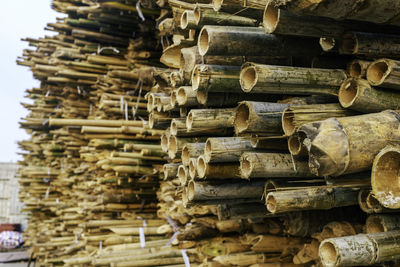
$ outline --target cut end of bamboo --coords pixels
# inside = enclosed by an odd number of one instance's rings
[[[204,105],[206,105],[208,100],[208,92],[204,90],[198,90],[196,93],[196,98],[199,104]]]
[[[163,152],[168,152],[169,139],[167,135],[165,134],[164,133],[161,137],[161,148]]]
[[[345,108],[351,107],[358,95],[359,87],[356,79],[350,78],[343,82],[341,86],[340,87],[338,95],[340,104]]]
[[[199,156],[197,160],[197,165],[196,167],[198,175],[201,178],[205,178],[207,169],[207,163],[204,157],[205,156]]]
[[[214,0],[212,1],[213,9],[216,11],[220,11],[222,7],[223,3],[223,0]]]
[[[183,146],[181,158],[182,159],[182,163],[186,166],[188,166],[190,161],[190,156],[189,149],[186,144]]]
[[[381,217],[372,215],[367,218],[365,228],[366,226],[366,231],[368,234],[375,233],[385,232],[385,228],[382,223]]]
[[[187,130],[191,130],[192,129],[193,121],[193,114],[194,113],[190,112],[189,113],[187,116],[186,120],[186,124]]]
[[[182,186],[186,185],[188,176],[186,167],[184,165],[180,165],[178,169],[178,173],[177,175],[180,182]]]
[[[282,128],[286,136],[291,136],[295,131],[296,130],[295,125],[293,120],[294,116],[293,112],[290,109],[290,107],[285,109],[282,115]]]
[[[173,120],[172,119],[170,127],[170,131],[172,135],[177,135],[178,131],[178,129],[177,122]]]
[[[325,267],[332,267],[336,265],[338,254],[336,250],[336,248],[334,244],[328,241],[323,241],[319,248],[319,255],[322,262]]]
[[[340,52],[344,54],[353,54],[357,53],[358,49],[358,45],[356,37],[353,33],[348,33],[343,36],[342,41],[340,48]]]
[[[370,64],[370,65],[367,70],[367,79],[370,84],[377,86],[381,85],[389,74],[390,73],[390,69],[389,64],[386,60],[377,60]]]
[[[197,167],[197,159],[195,158],[190,158],[189,163],[189,174],[192,179],[194,179],[196,176],[197,170],[196,165]]]
[[[305,135],[302,133],[298,133],[298,134],[290,136],[288,139],[288,144],[289,152],[294,156],[302,156],[307,155],[307,150],[303,144],[303,140],[305,139]]]
[[[187,194],[187,198],[189,201],[193,201],[195,194],[195,185],[194,181],[190,181],[187,187],[186,194]]]
[[[257,82],[258,78],[257,72],[254,66],[250,66],[243,68],[240,74],[240,81],[241,87],[244,92],[249,92],[253,89]]]
[[[187,95],[185,89],[181,87],[181,88],[178,89],[175,95],[176,95],[176,102],[179,104],[177,105],[182,105],[186,104],[187,100]]]
[[[152,130],[154,126],[154,115],[155,114],[151,113],[150,112],[148,122],[149,122],[149,126]]]
[[[188,12],[190,11],[186,10],[182,13],[180,20],[180,28],[182,29],[186,29],[188,26]]]
[[[248,156],[244,155],[241,157],[240,164],[240,169],[241,177],[247,179],[249,178],[251,174],[253,169],[253,165],[251,161]]]
[[[176,155],[178,151],[178,147],[177,138],[176,136],[171,136],[169,137],[168,146],[168,153],[169,157],[173,159]]]
[[[178,92],[174,91],[171,93],[170,104],[173,108],[174,106],[175,108],[175,106],[177,102],[177,93]]]
[[[208,163],[210,161],[212,152],[212,144],[210,140],[207,140],[205,146],[204,156]]]
[[[194,19],[197,25],[200,23],[201,15],[201,10],[199,6],[196,6],[193,11]]]
[[[361,78],[363,74],[362,71],[363,73],[362,67],[359,61],[355,60],[353,60],[348,66],[348,71],[350,76],[353,77],[357,78]]]
[[[375,197],[383,206],[387,208],[396,209],[400,208],[400,179],[399,175],[400,165],[400,149],[396,147],[386,147],[376,156],[373,165],[372,169],[371,180],[372,190]]]
[[[234,123],[235,132],[238,134],[247,130],[249,126],[250,109],[245,101],[244,103],[240,103],[236,111]]]
[[[277,7],[270,1],[266,6],[264,10],[263,21],[263,26],[266,33],[271,34],[274,32],[279,22],[280,14],[280,9]]]
[[[266,200],[266,206],[268,211],[272,213],[275,213],[276,211],[276,200],[274,196],[270,194],[268,194]]]
[[[204,28],[200,31],[198,39],[198,44],[199,54],[202,56],[206,55],[208,51],[209,47],[209,40],[210,42],[209,35],[207,29],[207,28],[202,27]]]
[[[191,82],[192,80],[192,86],[193,90],[198,90],[200,85],[200,67],[198,64],[194,69],[192,75]]]
[[[328,37],[322,37],[319,42],[321,47],[323,51],[327,52],[333,50],[336,44],[336,40],[334,38]]]

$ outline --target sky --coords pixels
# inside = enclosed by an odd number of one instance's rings
[[[21,156],[17,155],[18,149],[17,141],[28,139],[29,137],[24,130],[19,128],[18,120],[22,117],[26,117],[27,111],[20,104],[20,102],[30,102],[23,99],[25,89],[34,87],[39,85],[38,81],[34,80],[28,67],[17,66],[15,62],[18,56],[22,55],[23,48],[27,48],[27,43],[19,40],[27,36],[36,38],[52,34],[43,30],[48,22],[55,22],[56,18],[62,16],[62,14],[57,13],[50,8],[51,0],[3,0],[3,11],[0,16],[0,118],[0,162],[15,162],[21,159]]]

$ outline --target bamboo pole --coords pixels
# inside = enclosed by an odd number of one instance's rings
[[[196,169],[198,174],[199,178],[206,179],[229,179],[240,178],[239,167],[239,163],[220,163],[212,164],[214,163],[209,163],[205,160],[204,156],[200,156],[197,161]]]
[[[99,126],[110,127],[129,126],[140,127],[144,126],[142,121],[137,121],[115,120],[97,120],[75,119],[68,119],[50,118],[49,121],[49,125],[52,126]]]
[[[189,162],[191,158],[196,158],[203,154],[205,149],[206,143],[186,143],[183,147],[181,156],[182,162],[185,166],[189,166]]]
[[[365,226],[366,229],[366,233],[370,234],[373,233],[387,232],[396,230],[400,230],[400,218],[397,214],[392,215],[386,214],[380,214],[378,215],[371,215],[367,218]]]
[[[398,76],[399,76],[399,61],[392,60],[388,59],[380,59],[375,61],[370,64],[367,70],[367,79],[370,84],[374,86],[381,86],[387,88],[399,90],[400,88],[400,84]]]
[[[366,73],[371,61],[362,60],[358,59],[353,59],[355,60],[350,61],[347,66],[347,71],[350,76],[356,78],[366,78]]]
[[[204,157],[207,162],[214,162],[212,163],[221,162],[238,162],[240,159],[242,153],[248,151],[253,151],[254,149],[249,139],[238,137],[222,137],[218,138],[208,138],[205,144]]]
[[[234,108],[226,108],[224,109],[192,109],[189,113],[187,117],[186,124],[188,131],[192,131],[201,130],[209,133],[217,129],[224,130],[227,128],[233,128]]]

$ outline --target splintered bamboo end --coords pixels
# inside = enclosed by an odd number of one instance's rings
[[[186,166],[180,165],[178,169],[178,176],[177,174],[179,181],[180,181],[182,186],[186,185],[187,181],[187,171],[185,167]]]
[[[180,28],[182,29],[186,29],[188,25],[188,12],[187,10],[183,12],[180,19]]]
[[[253,165],[248,157],[244,156],[243,155],[240,161],[240,169],[241,177],[246,179],[250,177],[253,169]]]
[[[328,37],[322,37],[319,42],[322,49],[322,50],[326,52],[330,51],[334,48],[336,44],[336,40],[334,38]]]
[[[388,63],[384,60],[378,60],[372,63],[371,63],[367,70],[367,80],[373,85],[378,86],[376,85],[381,85],[389,74],[390,72],[390,68]]]
[[[236,111],[234,123],[235,132],[238,134],[242,132],[246,131],[249,125],[250,109],[246,103],[240,103]]]
[[[274,196],[270,194],[268,194],[266,200],[266,206],[268,211],[272,213],[275,213],[276,211],[276,200]]]
[[[198,103],[200,103],[201,105],[205,105],[207,104],[208,96],[208,92],[204,90],[199,90],[196,92],[196,96]]]
[[[189,174],[192,179],[194,179],[196,176],[196,171],[197,173],[196,167],[197,163],[197,159],[193,158],[192,157],[189,161]]]
[[[196,167],[198,175],[201,178],[205,178],[206,175],[207,165],[205,158],[203,156],[199,156],[199,158],[197,160],[197,165]]]
[[[341,53],[346,54],[353,54],[357,53],[358,49],[358,43],[356,37],[353,33],[348,33],[343,36],[340,48]]]
[[[206,55],[207,52],[209,48],[209,35],[207,29],[208,28],[203,28],[200,32],[198,40],[198,44],[199,54],[202,56]]]
[[[187,198],[190,202],[191,201],[194,199],[195,193],[195,186],[194,181],[190,181],[187,187],[186,196],[187,194]]]
[[[256,84],[258,79],[257,71],[256,70],[254,66],[250,66],[243,68],[240,74],[240,79],[241,87],[244,92],[250,92]]]
[[[322,262],[325,267],[332,267],[336,265],[337,259],[337,252],[335,247],[334,244],[328,241],[325,241],[320,245],[319,250],[319,255]]]
[[[192,86],[193,90],[198,90],[200,85],[200,67],[198,64],[194,69],[192,75],[191,82],[192,80]]]
[[[366,231],[368,234],[375,233],[385,232],[385,229],[383,225],[382,224],[381,218],[378,216],[371,215],[373,216],[369,216],[366,221]]]
[[[270,3],[266,4],[264,11],[263,20],[263,26],[266,33],[270,34],[274,32],[279,22],[280,14],[280,9],[273,4],[274,3],[268,2]]]
[[[187,166],[189,165],[190,160],[190,156],[189,149],[186,144],[185,144],[182,150],[182,156],[181,154],[182,163]]]
[[[376,156],[372,168],[371,180],[372,190],[375,197],[383,206],[387,208],[396,209],[400,208],[400,181],[399,177],[400,163],[400,149],[395,147],[386,147]]]
[[[161,148],[163,152],[168,152],[169,140],[168,136],[165,134],[164,133],[161,137]]]
[[[291,110],[290,112],[290,108],[288,108],[283,112],[282,117],[282,128],[286,136],[290,136],[294,134],[295,130],[294,119],[294,114]]]
[[[185,105],[187,101],[187,96],[186,92],[184,88],[179,88],[175,95],[176,95],[176,100],[179,106],[180,105]]]
[[[358,95],[358,91],[359,87],[356,79],[354,79],[350,78],[343,82],[341,86],[340,87],[338,95],[340,104],[345,108],[352,106]]]

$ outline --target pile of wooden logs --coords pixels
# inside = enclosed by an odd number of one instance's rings
[[[26,50],[18,63],[30,67],[35,77],[41,81],[40,87],[26,91],[33,103],[23,105],[32,112],[20,124],[31,133],[31,139],[19,144],[26,151],[20,172],[21,197],[32,214],[26,236],[40,265],[175,266],[248,266],[257,267],[322,265],[328,267],[392,264],[400,259],[400,214],[400,188],[398,178],[400,163],[400,103],[399,60],[400,56],[399,11],[397,1],[364,1],[254,0],[76,1],[54,0],[52,7],[68,15],[47,27],[58,35],[37,40],[26,38],[36,50]]]

